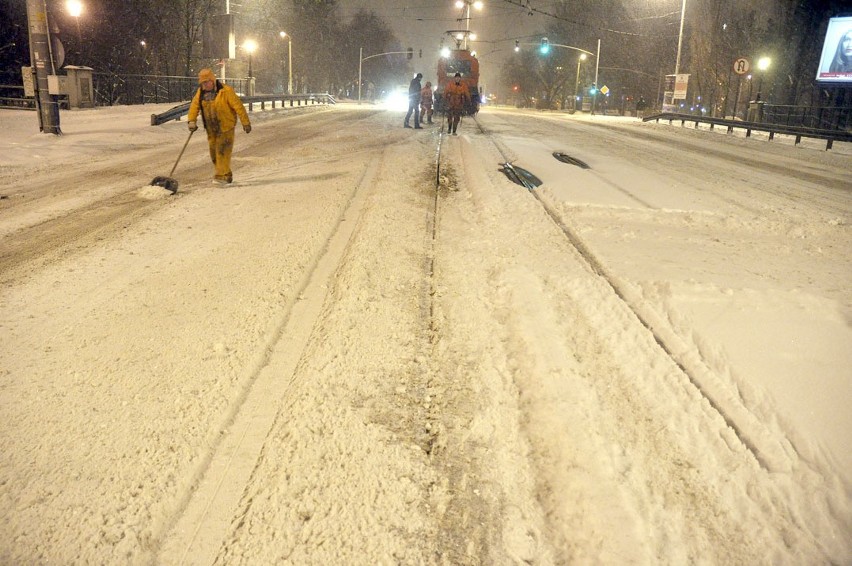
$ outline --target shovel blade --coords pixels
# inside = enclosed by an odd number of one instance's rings
[[[177,192],[178,188],[178,181],[174,178],[163,176],[156,176],[149,185],[154,186],[159,186],[164,188],[169,191],[173,194]]]

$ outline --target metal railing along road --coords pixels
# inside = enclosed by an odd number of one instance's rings
[[[290,107],[296,106],[319,104],[336,104],[336,99],[328,93],[308,93],[295,95],[281,94],[276,94],[245,96],[240,97],[242,102],[248,106],[249,113],[253,111],[255,106],[259,106],[259,110],[266,110],[267,104],[273,111],[278,103],[282,109],[289,103]],[[151,115],[151,125],[159,125],[174,120],[178,120],[189,111],[190,102],[186,102],[162,113]]]
[[[793,126],[824,130],[852,130],[852,107],[834,106],[818,107],[791,105],[766,104],[763,108],[761,121],[778,125]]]
[[[746,130],[746,137],[750,137],[753,131],[765,132],[769,134],[769,141],[773,140],[776,134],[795,136],[795,144],[798,145],[803,137],[826,140],[826,150],[831,149],[834,141],[852,142],[852,132],[846,131],[798,126],[789,126],[782,124],[715,118],[688,114],[668,113],[662,113],[649,116],[643,118],[643,122],[652,121],[668,120],[670,124],[674,121],[680,120],[683,127],[687,121],[695,124],[696,129],[699,124],[708,124],[712,130],[716,125],[728,128],[726,132],[731,133],[737,128]]]

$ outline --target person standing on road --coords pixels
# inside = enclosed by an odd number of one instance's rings
[[[433,108],[433,100],[434,100],[431,82],[427,81],[421,92],[420,101],[420,123],[422,124],[425,116],[428,124],[432,124]]]
[[[455,135],[460,120],[470,100],[470,93],[466,84],[461,81],[461,73],[455,73],[454,80],[445,87],[444,96],[448,119],[448,133]]]
[[[197,118],[200,113],[207,135],[210,155],[215,167],[214,183],[227,184],[234,180],[230,166],[231,156],[234,144],[236,123],[238,117],[246,134],[251,131],[250,120],[242,102],[232,87],[217,80],[215,74],[209,69],[202,69],[199,73],[199,81],[200,87],[192,99],[188,114],[188,126],[191,133],[197,130]]]
[[[419,111],[421,91],[422,89],[420,81],[422,77],[422,73],[417,73],[410,83],[409,88],[409,104],[407,113],[404,122],[404,128],[411,128],[409,121],[413,112],[414,115],[414,129],[423,129],[420,125],[420,111]]]

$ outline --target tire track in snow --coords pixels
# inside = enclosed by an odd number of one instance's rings
[[[332,278],[354,233],[383,158],[383,153],[370,161],[349,196],[348,203],[331,230],[321,254],[305,272],[294,299],[288,304],[262,350],[254,361],[244,390],[224,420],[223,434],[204,458],[195,473],[194,490],[186,494],[179,511],[165,528],[158,552],[157,562],[163,564],[212,564],[228,532],[245,487],[254,469],[268,432],[278,412],[278,404],[269,403],[269,399],[283,397],[289,385],[275,381],[278,375],[292,375],[307,343],[328,292],[327,282]],[[269,369],[274,363],[275,371]]]
[[[629,152],[636,160],[646,159],[645,155],[661,161],[647,151],[647,141],[666,146],[677,152],[679,160],[667,160],[667,166],[673,174],[679,169],[688,173],[693,166],[705,166],[707,160],[716,160],[719,164],[718,170],[725,170],[725,182],[733,187],[743,185],[749,186],[780,201],[776,207],[782,210],[805,202],[833,215],[836,210],[847,208],[850,185],[848,174],[839,170],[804,171],[785,163],[774,162],[771,153],[766,153],[766,159],[754,158],[753,154],[759,151],[758,146],[750,145],[746,148],[730,147],[722,142],[716,147],[693,143],[682,136],[673,137],[634,127],[628,131],[593,122],[574,125],[595,131],[595,137],[608,140],[612,147],[630,148]],[[729,188],[724,195],[718,191],[713,192],[714,197],[760,216],[765,213],[765,209],[756,207],[735,188]],[[787,177],[790,183],[779,186],[775,180],[780,175]],[[700,156],[700,161],[694,161],[694,156]],[[763,201],[762,206],[767,206],[770,201]],[[684,161],[687,165],[680,165],[678,161]]]
[[[657,343],[733,431],[742,444],[755,458],[762,468],[768,471],[784,470],[790,463],[785,449],[774,436],[740,400],[721,383],[697,350],[681,340],[660,317],[641,307],[640,301],[625,289],[590,249],[575,230],[565,223],[555,208],[540,195],[538,191],[530,190],[531,194],[591,270],[607,283],[617,297],[630,308],[636,318],[652,335]],[[491,142],[505,160],[510,161],[502,144],[477,121],[480,130]]]
[[[181,187],[174,197],[151,200],[140,198],[137,194],[165,163],[173,164],[174,148],[161,146],[129,158],[93,164],[93,168],[80,172],[64,168],[37,187],[27,189],[27,199],[10,198],[2,201],[0,213],[16,213],[12,217],[19,224],[4,226],[0,232],[0,282],[14,279],[62,257],[88,248],[101,240],[113,237],[127,227],[168,206],[173,198],[180,198],[208,186],[210,163],[205,150],[194,144],[194,148],[187,149],[195,155],[185,155],[178,171]],[[282,144],[291,143],[290,153],[298,151],[299,145],[310,143],[329,127],[344,131],[352,127],[350,120],[368,120],[374,112],[351,115],[323,111],[297,116],[283,116],[274,120],[311,120],[316,123],[310,129],[296,128],[275,132],[273,139],[264,134],[267,123],[259,126],[244,148],[238,149],[233,158],[235,165],[258,153],[279,160]],[[293,166],[302,167],[310,162],[298,159]],[[149,171],[140,173],[140,159]],[[36,211],[25,215],[22,210]],[[196,180],[201,176],[205,179],[203,183]]]
[[[766,505],[776,495],[772,481],[718,411],[651,334],[638,325],[634,310],[567,240],[546,225],[554,220],[518,190],[513,193],[499,174],[483,175],[494,152],[489,148],[480,155],[471,150],[456,160],[464,164],[470,204],[456,198],[471,237],[461,266],[443,284],[465,289],[449,300],[451,312],[446,330],[458,367],[448,367],[482,399],[467,408],[474,418],[460,448],[452,441],[449,448],[469,454],[473,465],[485,454],[483,470],[469,477],[483,495],[470,506],[491,532],[484,550],[491,552],[489,563],[502,563],[500,553],[512,554],[513,563],[611,563],[662,560],[678,563],[706,559],[729,563],[752,563],[767,552],[798,545],[817,555],[809,541],[809,528],[788,517],[786,503]],[[558,252],[566,264],[548,272],[545,248]],[[487,343],[481,343],[479,328],[494,326]],[[467,291],[485,275],[488,283],[478,291]],[[543,509],[543,518],[529,502],[532,495]],[[794,544],[773,533],[791,531]],[[524,227],[516,227],[510,218],[524,217]],[[746,494],[736,480],[755,486]],[[509,240],[503,240],[506,225],[513,231]],[[470,334],[469,346],[456,342]],[[556,559],[545,559],[551,548]],[[524,438],[533,448],[524,451]]]

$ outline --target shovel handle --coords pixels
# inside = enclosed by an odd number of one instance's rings
[[[169,175],[170,178],[176,169],[177,166],[195,130],[191,130],[189,134],[186,141],[183,146],[179,155]]]

